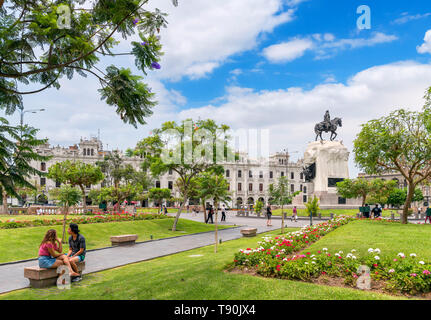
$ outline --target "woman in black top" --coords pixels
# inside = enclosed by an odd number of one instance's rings
[[[267,226],[272,226],[271,221],[271,219],[272,213],[271,208],[269,204],[267,207]]]

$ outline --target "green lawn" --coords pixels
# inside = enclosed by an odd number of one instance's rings
[[[49,300],[60,299],[83,299],[106,300],[114,299],[129,300],[147,299],[168,300],[174,299],[183,300],[230,300],[234,299],[243,300],[302,300],[317,299],[340,300],[344,299],[353,300],[360,300],[399,299],[394,297],[352,289],[324,286],[307,283],[251,276],[224,272],[226,264],[232,262],[234,253],[240,248],[255,247],[261,238],[246,238],[225,242],[219,247],[219,252],[215,255],[213,246],[196,249],[161,258],[155,259],[85,276],[83,281],[72,285],[72,290],[59,290],[55,287],[46,289],[24,289],[0,296],[0,300],[13,299],[45,299]]]
[[[150,236],[153,235],[153,239],[157,239],[213,230],[214,226],[188,220],[180,219],[175,233],[171,231],[173,219],[156,219],[154,220],[131,221],[107,223],[83,224],[79,226],[82,234],[86,237],[87,245],[87,249],[92,249],[111,246],[110,240],[110,236],[114,235],[129,234],[138,234],[138,241],[150,240]],[[52,228],[56,229],[61,238],[62,226],[45,226],[43,227],[22,228],[14,229],[0,229],[0,263],[26,259],[37,258],[39,244],[42,240],[44,235],[47,230]],[[228,226],[219,226],[221,230]]]
[[[431,225],[419,225],[413,224],[403,225],[399,223],[366,221],[362,220],[357,220],[333,231],[311,246],[307,251],[314,252],[326,247],[331,252],[342,250],[345,254],[353,249],[357,250],[360,255],[366,254],[369,248],[379,248],[381,251],[381,255],[397,255],[400,251],[407,255],[411,253],[415,253],[424,259],[431,260],[431,247],[428,242],[431,238]]]
[[[323,209],[318,211],[321,213],[322,217],[329,217],[332,212],[336,215],[341,215],[356,216],[356,214],[360,211],[357,209]],[[395,213],[396,217],[397,215],[398,217],[397,210],[383,210],[383,214],[382,212],[383,217],[390,217],[391,213]],[[305,210],[307,209],[297,209],[298,215],[299,216],[309,216],[309,213]],[[273,215],[276,215],[281,216],[281,209],[277,209],[273,210]],[[284,209],[284,212],[287,212],[287,217],[291,217],[292,215],[292,209]]]

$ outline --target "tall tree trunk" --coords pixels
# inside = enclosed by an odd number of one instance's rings
[[[284,233],[284,228],[285,222],[283,209],[284,207],[283,203],[281,207],[282,217],[282,222],[281,231],[283,235]]]
[[[362,200],[362,207],[364,207],[366,202],[366,195],[363,195]]]
[[[2,201],[1,214],[8,214],[8,209],[7,198],[7,194],[5,190],[3,190],[2,193]]]
[[[408,187],[408,191],[406,201],[404,205],[403,211],[401,219],[402,224],[408,224],[408,211],[413,198],[415,189],[415,185],[414,184],[409,182]]]
[[[183,202],[178,210],[177,214],[176,215],[175,220],[173,225],[172,230],[173,231],[175,232],[176,230],[177,224],[181,213],[184,207],[187,200],[187,196],[185,194]]]
[[[66,221],[69,210],[69,207],[68,206],[64,206],[63,208],[64,212],[63,223],[63,228],[62,241],[64,244],[65,240],[66,242],[65,237]]]
[[[205,198],[204,200],[202,197],[201,202],[203,208],[204,218],[204,223],[206,223],[207,217],[206,209],[205,204]]]
[[[218,239],[218,204],[219,203],[215,202],[215,220],[215,253],[217,253]]]
[[[85,215],[87,212],[86,196],[85,189],[83,186],[80,186],[81,192],[82,192],[83,206],[83,211]]]

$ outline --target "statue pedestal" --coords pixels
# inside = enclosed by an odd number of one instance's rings
[[[339,141],[317,141],[309,143],[309,144],[304,154],[304,163],[307,167],[315,162],[316,168],[316,174],[313,183],[313,192],[312,196],[316,196],[320,198],[320,205],[338,205],[338,197],[336,190],[336,183],[350,177],[349,176],[348,165],[349,153],[348,149]]]

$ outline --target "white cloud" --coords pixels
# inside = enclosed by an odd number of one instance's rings
[[[293,40],[286,42],[274,45],[268,47],[263,50],[263,54],[269,61],[274,62],[289,62],[301,57],[305,54],[306,51],[312,49],[313,45],[312,41],[308,39],[293,39]]]
[[[292,40],[268,47],[263,50],[263,54],[270,62],[290,62],[303,56],[307,50],[311,50],[315,52],[315,59],[323,59],[332,57],[342,50],[353,49],[364,47],[370,47],[379,44],[392,42],[398,39],[395,35],[387,35],[380,32],[376,32],[369,38],[336,39],[334,35],[330,33],[320,34],[315,34],[303,38],[297,37]]]
[[[163,11],[169,14],[167,19],[169,23],[168,28],[161,31],[161,40],[165,54],[161,60],[162,69],[157,72],[157,76],[162,79],[179,80],[185,76],[194,79],[205,77],[227,60],[231,56],[255,48],[262,34],[270,32],[277,26],[293,20],[295,10],[291,8],[286,8],[284,0],[221,0],[213,1],[189,0],[180,2],[178,7],[173,7],[169,0],[154,4]],[[303,1],[294,0],[287,4],[293,6]]]
[[[425,35],[424,42],[422,45],[417,47],[417,52],[421,54],[425,54],[427,53],[431,54],[431,30],[428,30]]]
[[[431,15],[431,13],[419,14],[413,15],[409,15],[408,12],[404,12],[401,17],[397,19],[392,22],[394,24],[404,24],[411,21],[416,20],[422,19],[427,17]]]
[[[290,150],[299,150],[301,155],[305,150],[307,143],[315,139],[314,130],[315,123],[322,121],[325,110],[329,109],[332,117],[343,117],[343,126],[339,131],[339,135],[351,151],[353,141],[360,128],[360,124],[387,114],[397,108],[407,108],[420,109],[423,104],[423,96],[425,91],[431,84],[431,64],[423,64],[407,61],[393,64],[378,66],[360,72],[350,78],[346,84],[340,83],[322,83],[309,90],[295,87],[272,91],[268,90],[258,91],[249,88],[231,87],[227,89],[226,101],[219,106],[212,105],[181,111],[179,116],[183,118],[192,117],[210,118],[229,125],[234,129],[247,128],[269,129],[271,138],[271,152],[277,151],[288,146]],[[352,156],[350,160],[351,175],[355,176],[358,170],[354,168]]]

